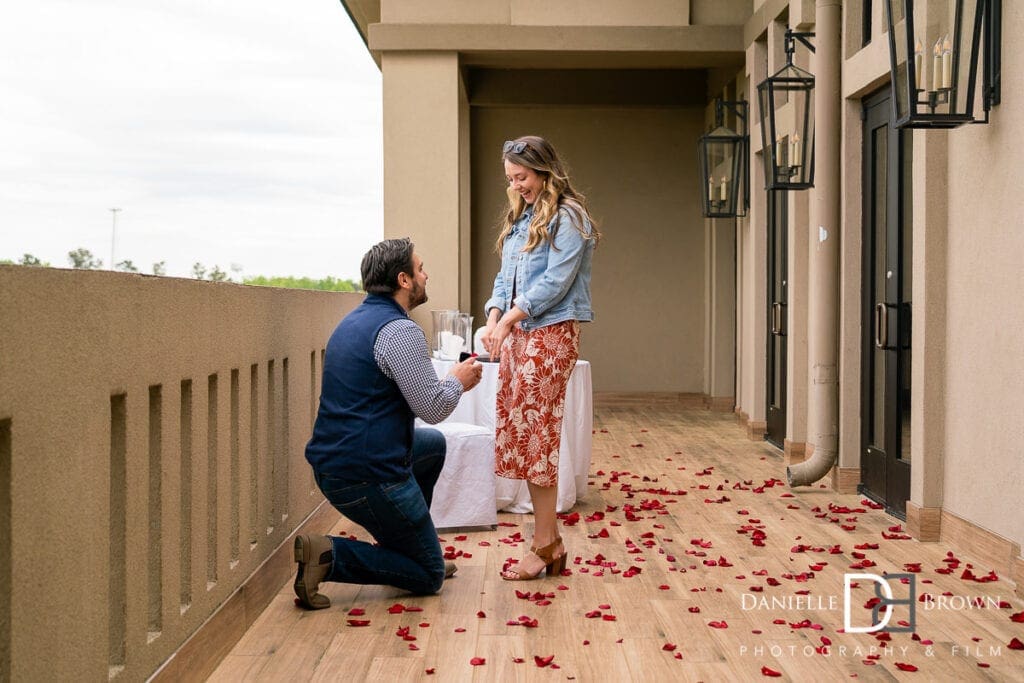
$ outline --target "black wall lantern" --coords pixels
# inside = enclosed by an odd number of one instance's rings
[[[792,63],[796,40],[813,52],[814,48],[808,39],[814,33],[798,33],[787,29],[785,36],[786,65],[781,69],[758,85],[762,140],[762,153],[765,165],[765,189],[795,190],[813,187],[814,165],[813,147],[814,143],[814,117],[813,106],[814,76]]]
[[[724,101],[719,98],[715,104],[715,129],[700,138],[698,142],[698,157],[701,181],[702,213],[706,218],[726,218],[744,216],[749,203],[748,162],[747,103],[743,101]],[[732,110],[740,124],[741,131],[737,133],[723,124],[723,110],[726,106]]]
[[[1001,0],[949,0],[943,4],[925,0],[886,0],[895,126],[899,128],[952,128],[968,123],[987,123],[991,106],[999,103],[1001,20]],[[976,84],[980,77],[983,83],[982,93],[976,97]]]

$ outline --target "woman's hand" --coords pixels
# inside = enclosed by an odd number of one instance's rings
[[[492,308],[489,314],[484,333],[481,336],[481,342],[491,357],[495,357],[496,351],[493,347],[493,338],[500,316],[500,312],[497,308]]]
[[[495,324],[492,329],[488,323],[488,332],[483,336],[486,338],[489,332],[491,346],[487,348],[491,359],[496,361],[500,359],[501,348],[505,340],[510,333],[512,325],[508,324],[506,318],[503,318]]]
[[[500,356],[502,345],[516,324],[528,317],[526,313],[516,306],[512,306],[510,310],[495,321],[493,319],[498,317],[493,315],[488,321],[487,329],[481,340],[488,339],[491,346],[487,346],[491,360],[500,360]]]

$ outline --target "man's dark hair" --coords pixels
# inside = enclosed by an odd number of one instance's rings
[[[399,273],[404,272],[413,278],[413,244],[409,238],[385,240],[376,244],[364,255],[361,265],[361,274],[364,292],[375,294],[391,295],[399,289],[397,278]]]

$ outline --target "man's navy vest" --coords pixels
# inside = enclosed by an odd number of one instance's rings
[[[326,348],[320,404],[311,439],[306,448],[306,457],[316,472],[355,482],[383,482],[405,480],[410,474],[410,458],[415,417],[396,383],[382,373],[374,357],[374,347],[379,331],[389,322],[409,316],[392,297],[369,294],[363,303],[342,320],[333,333]]]

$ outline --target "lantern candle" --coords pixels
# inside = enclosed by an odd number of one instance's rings
[[[932,90],[936,91],[940,90],[942,86],[941,75],[942,70],[941,61],[941,38],[935,42],[933,50],[932,84]]]
[[[801,165],[801,156],[800,138],[798,134],[794,134],[791,144],[791,165],[797,167]]]
[[[781,137],[777,137],[776,142],[776,150],[775,154],[776,158],[776,163],[779,167],[783,165],[783,143]]]
[[[914,57],[915,79],[915,89],[920,91],[921,87],[923,62],[923,47],[921,41],[918,39],[916,46]]]
[[[943,46],[941,59],[942,67],[942,87],[948,90],[951,86],[951,64],[952,46],[947,33],[943,42]]]
[[[708,183],[708,198],[709,202],[714,200],[713,194],[714,188],[714,180],[713,176],[709,176]]]
[[[720,190],[720,199],[724,202],[727,198],[727,178],[723,177],[721,181]]]

